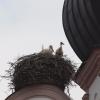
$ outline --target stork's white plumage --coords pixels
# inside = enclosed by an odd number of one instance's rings
[[[48,49],[44,49],[42,45],[42,51],[39,53],[46,54],[53,54],[54,50],[53,51],[53,46],[51,44]]]
[[[60,47],[56,50],[55,55],[58,57],[62,57],[63,56],[63,52],[62,45],[64,45],[64,43],[62,42],[60,42]]]

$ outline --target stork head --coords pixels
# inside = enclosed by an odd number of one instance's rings
[[[54,52],[52,44],[51,46],[50,44],[49,49],[50,49]]]
[[[62,42],[60,42],[60,45],[64,45],[64,43]]]

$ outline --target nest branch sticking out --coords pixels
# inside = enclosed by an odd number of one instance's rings
[[[46,54],[39,53],[35,53],[30,55],[24,56],[22,57],[17,60],[16,62],[12,63],[11,64],[11,69],[8,70],[9,74],[10,72],[9,76],[11,79],[11,83],[15,91],[21,90],[20,89],[30,85],[43,84],[47,84],[54,85],[58,87],[63,90],[65,89],[65,87],[69,85],[72,79],[73,72],[74,74],[75,72],[75,66],[73,65],[72,64],[70,60],[69,59],[56,57],[55,55],[49,54],[50,55]]]

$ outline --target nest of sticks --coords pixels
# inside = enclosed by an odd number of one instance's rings
[[[47,54],[35,53],[30,55],[29,55],[18,58],[16,62],[12,63],[10,63],[11,66],[9,70],[8,69],[10,80],[11,78],[11,83],[10,83],[13,87],[14,91],[17,91],[27,86],[41,84],[45,84],[54,85],[58,87],[62,90],[64,90],[66,86],[68,86],[71,82],[73,74],[74,72],[75,74],[75,65],[72,65],[72,62],[68,59],[65,57],[56,57],[55,55],[49,54],[49,55]]]

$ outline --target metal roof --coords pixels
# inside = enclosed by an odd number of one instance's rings
[[[100,1],[98,0],[65,0],[63,8],[62,18],[63,20],[63,24],[64,30],[70,44],[78,56],[82,61],[86,60],[90,53],[93,49],[93,48],[97,48],[100,47],[100,26],[99,21],[100,19],[99,14],[98,14],[100,9],[98,9],[99,7]]]

